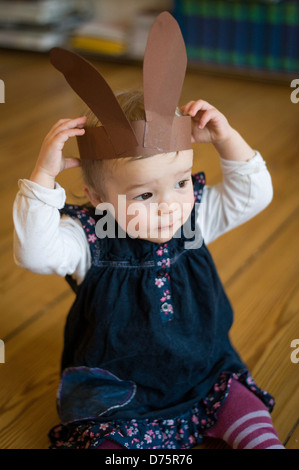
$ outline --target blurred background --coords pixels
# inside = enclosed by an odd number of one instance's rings
[[[90,54],[122,59],[142,59],[148,32],[159,10],[170,10],[179,22],[187,47],[189,63],[209,69],[217,67],[217,70],[250,74],[265,74],[269,77],[295,73],[298,69],[299,17],[297,1],[278,0],[112,0],[6,0],[0,2],[0,47],[46,52],[53,46],[66,46]]]
[[[86,107],[49,62],[49,50],[57,45],[78,51],[95,65],[114,91],[142,87],[142,59],[149,30],[159,11],[169,10],[179,22],[187,48],[188,66],[180,104],[201,98],[211,103],[222,112],[253,148],[260,151],[272,176],[274,195],[272,203],[252,220],[221,237],[209,245],[220,276],[234,308],[235,319],[231,332],[232,340],[259,386],[270,392],[277,400],[272,417],[280,438],[288,449],[299,449],[299,314],[298,264],[299,84],[299,1],[268,0],[0,0],[0,207],[2,220],[0,226],[0,367],[0,448],[18,449],[48,448],[47,432],[57,423],[56,396],[60,375],[60,365],[65,319],[75,296],[64,279],[54,275],[42,276],[17,267],[13,258],[13,232],[12,209],[20,178],[30,178],[44,137],[59,118],[80,116]],[[208,185],[218,184],[222,177],[218,156],[212,144],[194,145],[194,171],[205,171]],[[60,173],[56,180],[66,189],[67,203],[82,203],[82,181],[79,168]],[[71,139],[64,148],[65,156],[78,156],[76,141]],[[223,448],[225,444],[209,439],[201,448]]]

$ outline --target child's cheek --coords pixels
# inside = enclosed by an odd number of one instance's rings
[[[182,220],[182,224],[184,224],[186,222],[190,215],[194,206],[194,195],[193,190],[192,188],[192,192],[190,192],[182,202],[182,208],[183,206],[182,213],[183,215]]]
[[[140,203],[132,203],[127,205],[126,222],[126,230],[129,235],[133,237],[137,237],[146,238],[148,233],[148,226],[149,222],[148,217],[148,211],[145,204]]]

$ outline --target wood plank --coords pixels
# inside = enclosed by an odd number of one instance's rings
[[[25,328],[5,343],[5,364],[0,364],[0,414],[1,418],[0,439],[0,448],[7,449],[34,449],[47,448],[49,444],[47,436],[49,429],[58,423],[56,407],[56,396],[59,380],[59,370],[62,345],[64,320],[72,301],[72,295],[69,290],[69,294],[52,308],[36,319],[29,327]]]
[[[31,321],[41,313],[52,307],[56,301],[69,293],[69,287],[64,279],[54,275],[44,276],[38,275],[17,267],[14,263],[11,251],[9,250],[1,254],[0,277],[1,301],[1,330],[0,337],[4,340],[8,338],[24,324]]]
[[[298,422],[294,429],[291,431],[290,435],[286,444],[286,448],[289,449],[299,449],[299,419]]]
[[[296,291],[298,284],[298,258],[295,251],[296,245],[295,241],[299,222],[297,217],[289,222],[272,241],[269,245],[239,276],[235,278],[227,290],[235,308],[236,312],[233,328],[234,339],[238,346],[242,348],[250,365],[259,357],[258,337],[255,333],[256,327],[260,333],[260,339],[266,343],[278,326],[277,322],[284,318],[284,309]],[[246,342],[248,336],[256,339],[251,347]],[[281,257],[278,249],[284,245],[284,251]],[[290,315],[295,314],[292,310]]]
[[[294,315],[284,319],[285,324],[281,323],[280,329],[275,331],[261,352],[260,358],[252,370],[252,374],[259,385],[270,392],[274,396],[276,403],[272,415],[272,419],[281,441],[285,443],[287,440],[290,432],[298,422],[299,415],[298,408],[298,399],[299,377],[298,371],[299,365],[292,363],[290,355],[292,351],[290,347],[291,342],[298,331],[298,315]],[[290,447],[297,444],[293,441],[288,441],[288,448],[299,448],[299,447]],[[283,313],[286,315],[287,310]]]
[[[290,344],[299,327],[298,306],[298,258],[296,254],[296,238],[299,222],[298,217],[294,217],[280,232],[269,245],[244,272],[237,277],[227,290],[235,310],[235,318],[230,337],[259,384],[273,394],[277,402],[273,417],[282,440],[285,440],[290,430],[294,426],[299,414],[298,396],[296,392],[299,387],[298,364],[293,364],[290,360]],[[283,246],[283,255],[279,252]]]
[[[298,281],[298,259],[294,254],[296,235],[298,231],[298,218],[294,218],[289,223],[250,266],[236,278],[228,290],[231,299],[235,310],[235,319],[231,334],[232,341],[251,370],[252,375],[259,386],[273,395],[276,402],[272,416],[272,420],[282,442],[287,444],[288,449],[299,449],[296,433],[293,439],[288,439],[290,431],[297,425],[299,416],[298,396],[299,382],[299,364],[291,362],[291,341],[298,337],[299,326],[298,309],[299,296]],[[209,439],[198,448],[204,449],[219,448],[228,448],[221,441]],[[285,246],[283,256],[277,256],[279,246]],[[261,273],[257,283],[256,277],[257,273]],[[284,276],[279,275],[284,272]]]

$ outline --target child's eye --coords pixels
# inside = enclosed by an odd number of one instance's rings
[[[178,182],[176,186],[178,186],[178,188],[184,188],[188,182],[190,180],[188,179],[184,179],[186,180],[182,180]]]
[[[144,193],[134,198],[135,199],[140,200],[144,200],[142,201],[149,199],[151,196],[152,198],[152,193]]]

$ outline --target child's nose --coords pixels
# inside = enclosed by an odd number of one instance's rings
[[[169,213],[169,208],[167,204],[165,203],[161,204],[160,203],[158,210],[158,216],[161,216],[165,214]]]
[[[158,216],[166,215],[167,214],[171,214],[177,210],[176,206],[172,203],[169,203],[163,202],[159,204],[158,209]]]

